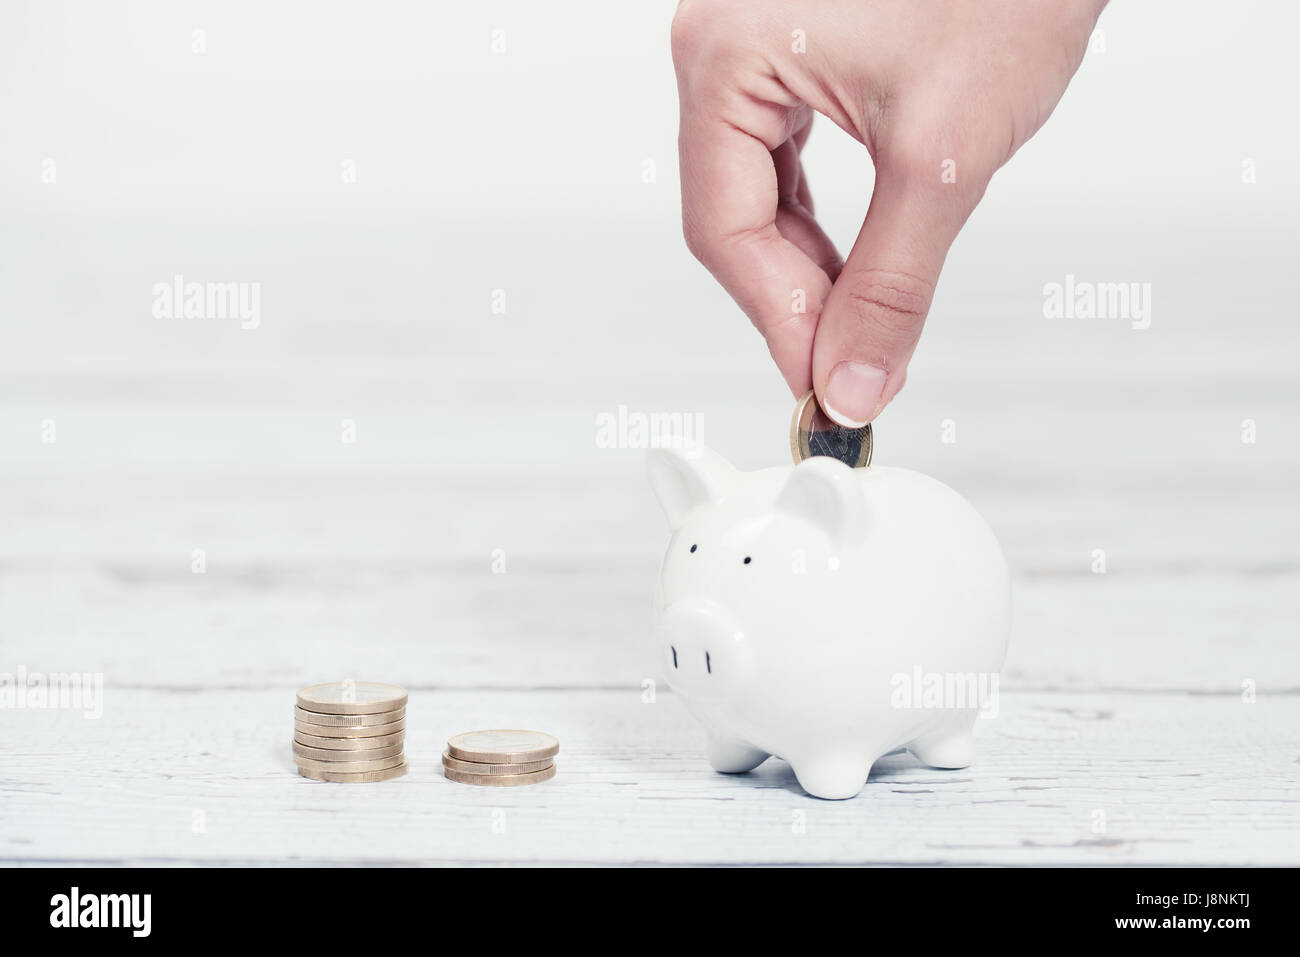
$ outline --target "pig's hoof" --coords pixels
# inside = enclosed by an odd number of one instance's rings
[[[856,756],[839,756],[792,762],[796,777],[803,789],[813,796],[830,800],[842,800],[854,797],[865,785],[871,766]]]
[[[769,757],[768,753],[753,748],[743,743],[709,737],[706,747],[707,759],[714,770],[723,773],[743,773],[754,769]]]
[[[943,769],[959,769],[968,767],[973,762],[973,729],[967,728],[957,731],[946,730],[928,733],[907,744],[907,749],[921,762],[931,767]]]

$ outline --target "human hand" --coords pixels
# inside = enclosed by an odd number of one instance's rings
[[[682,0],[672,25],[672,46],[681,106],[679,142],[684,232],[689,248],[723,285],[761,331],[783,376],[796,396],[815,386],[821,407],[841,425],[859,426],[874,418],[902,387],[948,250],[997,169],[1046,121],[1079,65],[1105,0],[806,0]],[[822,113],[866,146],[875,167],[875,189],[864,224],[845,262],[817,223],[800,156],[814,113]]]

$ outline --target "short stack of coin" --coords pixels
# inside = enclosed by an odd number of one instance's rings
[[[459,734],[451,738],[443,755],[444,774],[448,779],[462,783],[483,786],[518,786],[539,783],[554,777],[556,770],[554,759],[559,749],[559,741],[552,736],[541,732],[516,730],[485,730]]]
[[[310,686],[299,691],[294,712],[293,757],[301,775],[312,779],[333,782],[370,782],[387,780],[403,776],[408,769],[403,747],[406,724],[407,693],[400,687],[383,683],[345,681]]]

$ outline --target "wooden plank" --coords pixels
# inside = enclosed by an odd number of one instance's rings
[[[186,554],[170,568],[121,562],[92,569],[51,564],[24,570],[8,562],[0,573],[0,630],[7,668],[103,672],[111,683],[142,688],[239,688],[252,690],[324,680],[340,675],[373,676],[423,688],[633,688],[659,672],[649,632],[657,558],[584,564],[509,553],[506,575],[492,574],[489,554],[476,561],[369,564],[348,561],[224,566],[215,552],[206,575],[191,575]],[[1010,688],[1052,690],[1194,691],[1236,695],[1248,680],[1261,691],[1300,691],[1300,645],[1293,641],[1298,577],[1128,576],[1119,574],[1021,578],[1016,582],[1013,638],[1003,679]]]
[[[885,759],[857,799],[827,803],[803,795],[786,764],[773,760],[746,777],[715,775],[699,755],[701,732],[670,693],[644,704],[641,691],[413,692],[408,747],[413,771],[401,781],[369,786],[326,785],[296,777],[289,758],[292,687],[264,691],[163,692],[109,689],[103,719],[91,721],[71,712],[17,711],[5,715],[10,749],[0,773],[0,859],[7,863],[58,861],[133,863],[560,862],[767,863],[1300,864],[1300,801],[1296,797],[1300,698],[1261,696],[1255,705],[1227,697],[1045,693],[1005,694],[998,718],[980,723],[976,765],[956,773],[923,769],[903,754]],[[547,785],[504,791],[457,786],[439,776],[438,755],[446,736],[477,726],[543,727],[561,737],[560,774]]]

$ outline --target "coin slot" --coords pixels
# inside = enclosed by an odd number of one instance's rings
[[[707,673],[711,674],[711,658],[710,654],[706,649],[706,669]]]
[[[674,668],[677,669],[678,668],[677,653],[675,646],[670,646],[671,648]]]

